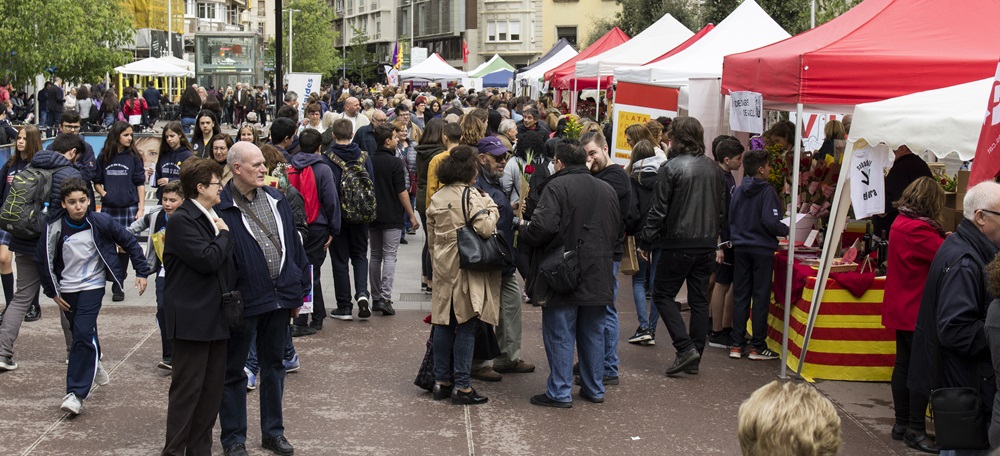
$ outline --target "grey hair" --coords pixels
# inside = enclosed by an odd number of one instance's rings
[[[500,107],[496,109],[497,112],[501,114],[501,116],[505,119],[510,119],[510,114],[508,109],[503,107]]]
[[[453,113],[452,113],[445,116],[445,121],[449,123],[459,123],[461,118],[457,114]]]
[[[498,129],[500,133],[505,133],[510,130],[517,128],[516,122],[511,119],[505,119],[500,122]]]
[[[365,110],[370,109],[374,108],[374,101],[370,99],[366,99],[362,101],[362,106]]]
[[[293,102],[297,100],[298,99],[298,95],[296,92],[292,91],[287,91],[284,96],[284,100],[286,103],[289,102]]]
[[[973,220],[977,211],[984,210],[991,210],[1000,206],[1000,184],[993,181],[984,181],[969,189],[963,200],[964,207],[963,211],[963,215],[965,219]]]
[[[247,154],[256,151],[257,153],[261,153],[260,148],[251,142],[243,141],[239,141],[231,147],[227,154],[227,165],[232,169],[234,168],[234,164],[243,163]]]

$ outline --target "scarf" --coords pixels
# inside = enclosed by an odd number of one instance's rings
[[[940,223],[936,220],[918,213],[906,206],[900,206],[898,209],[899,213],[913,219],[924,222],[930,225],[944,238],[946,234]]]

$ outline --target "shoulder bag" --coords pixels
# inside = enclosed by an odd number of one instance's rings
[[[484,240],[473,228],[473,222],[480,216],[488,213],[488,209],[482,209],[469,218],[468,211],[471,207],[471,187],[466,187],[463,193],[462,200],[463,217],[466,221],[464,226],[459,227],[456,231],[460,262],[460,269],[476,271],[501,271],[513,266],[513,253],[505,239],[499,234],[499,230],[494,229],[494,234]]]

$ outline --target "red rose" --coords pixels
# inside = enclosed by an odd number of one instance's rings
[[[524,173],[529,175],[533,173],[535,170],[535,169],[532,165],[528,164],[530,165],[526,165],[524,169]]]
[[[942,178],[941,180],[941,184],[943,185],[947,184],[947,182],[945,178]]]

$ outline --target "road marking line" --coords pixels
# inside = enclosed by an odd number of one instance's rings
[[[471,418],[469,405],[465,405],[464,407],[465,424],[467,436],[467,443],[470,456],[475,456],[475,452],[473,439]]]

